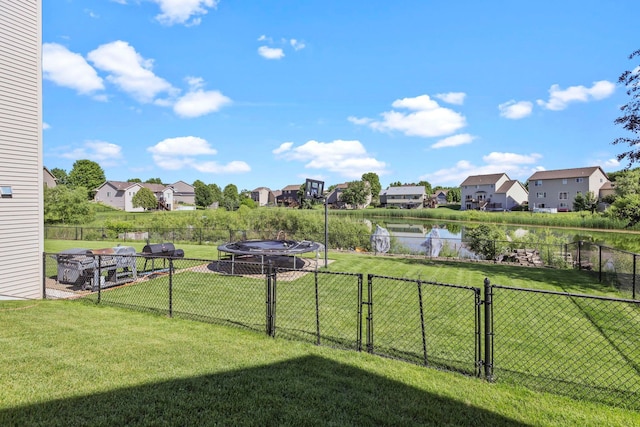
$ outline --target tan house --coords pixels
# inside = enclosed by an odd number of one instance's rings
[[[259,187],[251,191],[251,198],[260,206],[271,206],[276,204],[276,197],[270,189],[266,187]]]
[[[34,299],[42,297],[43,257],[44,245],[43,204],[42,118],[41,59],[42,34],[41,29],[41,0],[0,0],[0,154],[0,243],[0,299]]]
[[[506,173],[497,173],[499,174],[476,175],[470,176],[462,182],[460,187],[461,195],[461,210],[477,210],[500,211],[510,210],[527,202],[528,198],[528,193],[526,189],[519,181],[510,179]]]
[[[114,181],[107,181],[96,189],[94,200],[127,212],[141,212],[145,209],[141,207],[134,207],[132,200],[134,195],[142,188],[147,188],[152,191],[158,200],[158,209],[175,210],[174,196],[174,189],[170,186],[165,186],[161,184],[137,183]]]
[[[173,201],[176,206],[181,204],[190,205],[195,205],[195,190],[193,186],[183,181],[179,181],[168,186],[173,188]]]
[[[49,188],[53,188],[57,186],[57,180],[55,176],[45,167],[43,167],[43,182],[45,187]]]
[[[369,192],[364,205],[352,206],[342,201],[342,193],[349,187],[349,183],[344,183],[338,184],[334,187],[332,191],[327,194],[326,203],[333,207],[343,209],[343,208],[358,209],[363,209],[370,205],[372,200],[372,196],[370,190],[370,185],[366,180],[365,183],[367,189],[368,187]]]
[[[591,192],[599,199],[601,195],[601,189],[604,193],[611,188],[609,179],[605,172],[598,166],[544,171],[537,171],[528,179],[529,185],[529,210],[549,209],[564,212],[573,210],[573,203],[576,195]]]

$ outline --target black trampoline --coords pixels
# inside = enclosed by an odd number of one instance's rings
[[[296,256],[310,252],[316,252],[315,263],[317,268],[318,253],[325,247],[320,243],[311,241],[277,240],[247,240],[218,245],[219,254],[218,259],[231,259],[232,275],[235,262],[251,263],[260,264],[260,270],[264,273],[264,264],[271,262],[272,266],[293,269],[301,269],[308,263],[303,259]],[[220,252],[230,254],[225,256],[221,256]]]

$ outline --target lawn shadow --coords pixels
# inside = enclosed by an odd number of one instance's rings
[[[262,426],[301,425],[358,425],[475,426],[480,425],[503,426],[522,426],[526,424],[462,402],[428,392],[343,364],[317,356],[307,356],[264,366],[202,376],[164,381],[83,396],[0,410],[0,425],[58,426],[77,425],[105,426],[124,425],[258,425]],[[144,360],[139,367],[144,370]]]

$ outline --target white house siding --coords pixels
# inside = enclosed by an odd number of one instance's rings
[[[0,199],[0,299],[42,298],[43,211],[42,114],[41,105],[41,0],[0,0],[0,186],[11,186],[13,197]]]

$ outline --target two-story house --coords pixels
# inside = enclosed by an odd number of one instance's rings
[[[195,205],[195,188],[191,185],[183,181],[179,181],[170,185],[169,185],[173,190],[173,202],[176,207],[180,204],[189,205]]]
[[[251,198],[260,206],[270,206],[275,205],[276,199],[274,194],[269,188],[265,187],[259,187],[251,191]]]
[[[505,172],[496,174],[478,175],[470,176],[463,181],[460,186],[461,196],[461,210],[490,210],[497,211],[510,210],[527,202],[528,198],[528,193],[526,189],[519,181],[510,179]]]
[[[342,193],[349,187],[349,183],[345,183],[337,184],[327,195],[326,203],[332,207],[341,209],[346,208],[350,208],[361,209],[365,208],[370,205],[372,200],[372,196],[370,190],[370,184],[365,181],[365,188],[369,189],[369,191],[364,204],[356,206],[351,206],[342,201]]]
[[[573,203],[577,194],[585,194],[591,191],[599,200],[601,189],[605,191],[610,188],[610,182],[605,172],[598,166],[544,171],[537,171],[528,179],[529,185],[529,210],[544,209],[555,209],[560,212],[573,211]]]
[[[158,202],[158,208],[162,209],[171,210],[175,209],[174,196],[173,198],[174,191],[171,186],[165,186],[161,184],[136,183],[117,181],[107,181],[96,189],[94,200],[127,212],[142,212],[143,208],[133,206],[133,197],[142,187],[147,188],[153,192]]]
[[[300,203],[298,192],[300,190],[301,184],[295,185],[289,185],[285,187],[281,190],[281,194],[277,197],[277,202],[279,205],[290,206],[298,206]]]
[[[426,198],[426,191],[424,186],[394,186],[380,191],[379,196],[380,204],[384,207],[392,207],[406,209],[411,209],[415,208],[419,209],[423,208]]]

